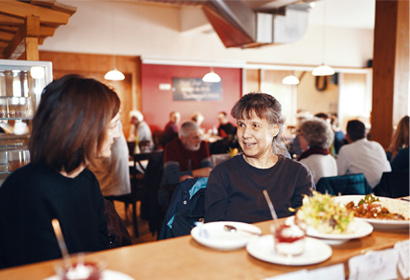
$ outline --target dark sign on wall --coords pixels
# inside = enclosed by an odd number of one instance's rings
[[[215,83],[211,83],[203,82],[201,78],[173,78],[173,83],[174,101],[217,101],[221,100],[222,94],[222,82]]]

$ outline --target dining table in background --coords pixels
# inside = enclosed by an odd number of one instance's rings
[[[303,269],[311,270],[339,264],[344,264],[346,279],[349,275],[348,262],[350,258],[372,251],[376,251],[394,247],[397,242],[409,240],[409,228],[391,230],[381,230],[375,229],[370,235],[357,239],[353,239],[341,245],[331,246],[333,251],[332,256],[323,262],[311,265],[295,266],[282,265],[265,262],[255,258],[248,254],[245,248],[233,251],[219,251],[200,245],[190,235],[164,240],[129,246],[100,252],[92,253],[95,257],[100,258],[106,262],[108,270],[118,271],[129,275],[136,279],[176,279],[180,280],[187,279],[205,280],[214,279],[261,279]],[[47,278],[55,274],[54,267],[58,259],[34,264],[0,270],[0,279],[21,279],[38,280]],[[271,220],[254,224],[261,229],[264,235],[270,234]]]

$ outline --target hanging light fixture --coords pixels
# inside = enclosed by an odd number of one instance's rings
[[[125,75],[116,68],[116,57],[117,56],[113,55],[113,70],[108,71],[104,76],[104,79],[109,80],[118,81],[123,80],[125,79]],[[112,14],[111,15],[111,19],[112,23],[111,24],[113,42],[115,42],[114,23],[114,21],[113,8],[111,3],[111,10]]]
[[[125,75],[121,72],[116,69],[115,56],[114,54],[113,58],[114,64],[114,69],[109,71],[105,74],[104,79],[108,80],[112,80],[116,81],[123,80],[125,79]]]
[[[329,76],[334,74],[335,72],[333,68],[329,66],[324,64],[325,57],[325,53],[326,47],[325,49],[326,25],[326,1],[324,1],[323,23],[322,26],[322,59],[323,63],[315,68],[312,72],[313,77],[314,76]]]
[[[204,82],[213,83],[217,83],[221,81],[221,80],[220,76],[213,71],[213,68],[211,68],[209,73],[205,74],[202,79]]]
[[[295,85],[299,84],[299,79],[293,74],[291,75],[289,75],[285,77],[282,81],[283,84],[288,85]]]

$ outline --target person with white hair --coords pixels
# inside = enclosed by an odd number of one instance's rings
[[[130,131],[128,139],[128,142],[138,142],[140,146],[145,145],[143,146],[150,148],[148,149],[152,149],[154,145],[151,130],[147,123],[144,121],[144,117],[142,113],[140,111],[136,110],[132,110],[129,114],[130,121],[131,125]]]
[[[159,189],[158,198],[159,204],[163,209],[167,208],[174,189],[178,183],[190,178],[201,177],[208,177],[211,171],[211,163],[208,145],[205,141],[201,140],[199,127],[194,121],[186,121],[180,127],[177,138],[167,144],[164,149],[164,171],[160,191]]]
[[[192,121],[187,121],[182,124],[178,134],[178,137],[169,143],[164,150],[164,184],[175,184],[188,178],[199,177],[208,177],[211,170],[211,166],[209,149],[207,143],[200,138],[200,131],[198,125]]]

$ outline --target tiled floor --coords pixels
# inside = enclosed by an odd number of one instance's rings
[[[126,226],[131,237],[132,241],[133,244],[137,244],[147,242],[156,241],[157,239],[157,235],[153,236],[148,227],[148,221],[143,220],[139,218],[139,210],[140,205],[139,201],[137,205],[138,213],[138,217],[139,237],[137,238],[135,237],[133,228],[132,217],[132,208],[133,207],[129,206],[126,214],[125,211],[124,203],[116,201],[115,200],[114,205],[119,215],[123,220]]]

